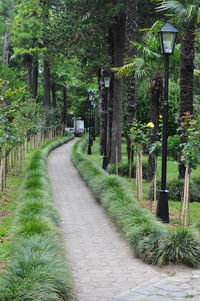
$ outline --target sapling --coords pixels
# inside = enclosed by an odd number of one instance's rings
[[[186,112],[181,119],[181,135],[184,135],[184,139],[185,143],[182,144],[182,151],[180,157],[180,162],[184,164],[186,168],[185,169],[184,191],[183,196],[182,204],[181,208],[180,219],[181,224],[185,227],[189,225],[189,190],[190,176],[192,169],[196,169],[200,162],[200,125],[199,120],[200,122],[200,116],[197,115],[197,119],[193,119],[189,112]]]
[[[148,145],[149,139],[149,128],[155,127],[154,126],[152,122],[147,123],[146,125],[141,123],[134,120],[132,124],[132,126],[130,130],[130,137],[132,144],[132,146],[135,152],[136,156],[136,178],[137,196],[137,200],[143,204],[142,187],[142,152],[144,148]]]
[[[153,143],[151,147],[149,152],[154,156],[155,160],[155,166],[153,178],[153,204],[151,203],[150,211],[151,209],[151,211],[155,209],[157,206],[157,158],[158,156],[161,152],[162,145],[160,141],[155,141],[157,142]]]

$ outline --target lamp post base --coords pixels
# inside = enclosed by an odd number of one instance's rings
[[[168,190],[160,190],[159,193],[159,198],[157,207],[156,216],[160,219],[165,223],[169,223],[169,217],[168,200]]]
[[[102,167],[105,171],[107,167],[108,162],[107,164],[108,160],[107,156],[103,156],[103,162]]]
[[[87,154],[90,155],[92,154],[92,151],[91,144],[88,144],[88,149]]]

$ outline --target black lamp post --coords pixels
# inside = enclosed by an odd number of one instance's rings
[[[92,115],[93,119],[92,134],[93,141],[95,141],[96,137],[95,132],[95,118],[96,116],[95,111],[96,105],[96,101],[94,98],[91,103],[92,105],[93,110]]]
[[[168,192],[166,188],[167,168],[167,149],[168,127],[168,90],[169,68],[169,57],[173,52],[175,44],[176,36],[178,32],[170,23],[166,23],[159,32],[160,41],[162,54],[164,54],[165,66],[165,70],[164,83],[165,81],[164,90],[163,115],[163,122],[162,145],[162,161],[161,184],[161,189],[159,194],[159,198],[158,202],[156,215],[165,223],[169,222],[168,196]]]
[[[92,141],[93,143],[92,138],[92,104],[94,93],[92,90],[89,90],[88,94],[89,104],[89,133],[88,146],[88,150],[87,154],[90,155],[92,154]]]
[[[105,102],[104,123],[104,149],[103,160],[102,167],[105,171],[106,169],[108,164],[107,151],[107,124],[108,106],[108,91],[110,84],[110,82],[111,78],[109,73],[105,73],[104,76],[105,95]]]

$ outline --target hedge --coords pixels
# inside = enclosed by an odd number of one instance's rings
[[[59,218],[52,201],[52,193],[47,168],[47,158],[50,151],[73,138],[71,134],[66,137],[50,141],[45,144],[33,154],[30,164],[25,173],[19,193],[14,223],[12,231],[12,251],[11,258],[0,284],[0,301],[47,301],[74,300],[73,289],[69,267],[67,266],[59,228]]]
[[[118,176],[108,174],[94,163],[90,161],[84,153],[87,141],[84,137],[74,144],[72,152],[72,161],[81,176],[91,190],[94,196],[102,205],[106,210],[108,214],[128,241],[136,256],[148,264],[161,265],[172,263],[189,265],[191,267],[196,267],[200,266],[200,237],[197,229],[191,228],[167,228],[159,221],[145,208],[140,208],[134,200],[130,191],[128,183],[126,180]]]

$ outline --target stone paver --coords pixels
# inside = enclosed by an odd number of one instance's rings
[[[61,219],[61,229],[66,251],[66,255],[72,270],[75,283],[76,294],[79,301],[158,301],[187,300],[200,301],[200,270],[192,270],[180,267],[169,267],[162,270],[145,264],[135,258],[126,242],[116,230],[99,204],[95,201],[88,188],[80,178],[76,170],[73,166],[70,160],[70,149],[74,142],[72,141],[55,150],[50,154],[48,162],[49,174],[51,179],[55,203],[59,211]]]

